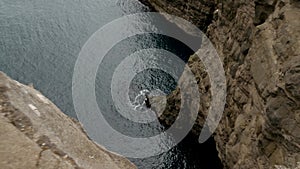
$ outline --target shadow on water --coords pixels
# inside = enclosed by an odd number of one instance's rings
[[[222,169],[223,167],[218,155],[215,142],[213,138],[211,138],[205,142],[206,143],[201,144],[197,142],[198,138],[192,134],[188,134],[186,138],[175,147],[170,150],[170,151],[160,155],[144,159],[129,159],[136,164],[138,168],[145,169]],[[158,161],[162,161],[159,164]]]
[[[221,162],[219,158],[218,157],[218,153],[216,149],[216,145],[214,140],[215,139],[211,138],[205,142],[206,143],[200,144],[198,141],[198,137],[195,136],[191,134],[190,134],[178,145],[179,149],[182,149],[182,153],[186,156],[187,161],[190,165],[191,166],[186,168],[196,169],[199,165],[201,169],[222,169],[223,167]]]

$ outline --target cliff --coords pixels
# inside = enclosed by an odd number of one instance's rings
[[[220,124],[214,136],[219,154],[225,168],[236,169],[257,169],[289,168],[293,169],[300,166],[300,41],[300,2],[296,0],[250,0],[246,1],[240,0],[209,1],[203,0],[186,1],[180,0],[171,1],[163,0],[149,0],[150,4],[158,10],[182,17],[189,20],[203,30],[214,44],[223,62],[227,80],[227,97],[225,110]],[[199,84],[199,89],[201,93],[201,106],[196,124],[193,130],[195,134],[199,133],[206,117],[210,99],[209,80],[201,61],[192,56],[188,64],[193,71]],[[160,120],[168,126],[176,117],[180,104],[179,90],[175,90],[168,98],[169,105]]]
[[[86,136],[79,123],[64,114],[52,103],[39,92],[31,87],[21,84],[16,81],[12,80],[4,74],[0,72],[0,168],[7,169],[48,169],[52,168],[57,169],[129,169],[136,167],[126,159],[122,157],[109,152],[94,143]]]

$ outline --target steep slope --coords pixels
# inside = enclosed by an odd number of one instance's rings
[[[4,74],[0,72],[0,168],[7,169],[33,169],[37,168],[48,169],[53,168],[58,169],[80,169],[130,169],[136,167],[126,159],[117,155],[110,153],[103,148],[95,144],[86,136],[79,123],[64,114],[52,103],[39,92],[31,87],[24,85],[12,80]]]
[[[233,0],[215,1],[213,5],[204,1],[189,1],[177,0],[167,5],[167,0],[148,0],[159,11],[167,12],[189,20],[205,31],[203,23],[210,23],[207,30],[207,35],[213,43],[223,61],[228,87],[227,102],[222,120],[214,136],[219,154],[225,168],[235,169],[272,168],[296,168],[300,161],[300,34],[300,2],[295,0]],[[210,99],[209,93],[209,80],[202,64],[195,57],[191,57],[189,63],[199,83],[202,101],[197,124],[194,128],[194,133],[199,133],[206,117]],[[160,121],[168,125],[176,118],[176,112],[180,103],[179,91],[175,90],[168,98],[171,107],[165,111]],[[203,22],[203,14],[198,12],[204,10],[203,5],[207,8],[214,6],[212,21],[209,16]]]

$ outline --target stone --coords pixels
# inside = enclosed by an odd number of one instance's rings
[[[88,138],[79,122],[69,117],[63,113],[52,103],[39,92],[29,86],[24,85],[12,80],[3,73],[0,72],[0,151],[0,168],[7,169],[37,169],[39,168],[46,169],[129,169],[136,168],[130,161],[120,156],[106,150],[102,147],[96,144]],[[26,88],[27,93],[22,92]]]
[[[223,117],[214,136],[221,161],[226,169],[253,168],[265,169],[282,168],[293,169],[299,167],[300,145],[299,133],[300,121],[300,70],[300,19],[300,2],[296,0],[248,0],[200,1],[191,1],[177,0],[168,4],[166,0],[149,0],[150,4],[154,6],[158,11],[173,14],[184,18],[190,21],[200,28],[207,28],[206,34],[214,45],[223,63],[227,79],[227,101]],[[195,75],[201,92],[201,100],[210,101],[209,83],[206,79],[205,68],[200,61],[191,56],[188,64]],[[161,121],[172,121],[177,115],[176,105],[180,103],[178,89],[166,98],[171,106],[164,111]],[[197,123],[193,129],[193,133],[197,135],[201,130],[206,117],[209,104],[201,103]],[[201,13],[202,9],[213,9],[211,13],[205,14]]]

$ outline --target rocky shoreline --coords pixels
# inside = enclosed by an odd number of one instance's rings
[[[157,11],[164,12],[182,17],[195,24],[205,32],[215,46],[223,62],[227,80],[227,103],[222,120],[214,136],[219,154],[225,168],[232,169],[247,169],[300,168],[300,39],[300,2],[295,0],[255,0],[241,1],[235,0],[213,1],[206,0],[202,1],[188,1],[178,0],[170,2],[166,0],[147,0]],[[193,132],[199,134],[206,117],[210,99],[209,80],[201,61],[192,56],[188,63],[197,79],[202,100],[197,123],[194,127]],[[160,119],[165,125],[170,125],[176,117],[180,103],[180,91],[176,89],[168,98],[168,107]]]

